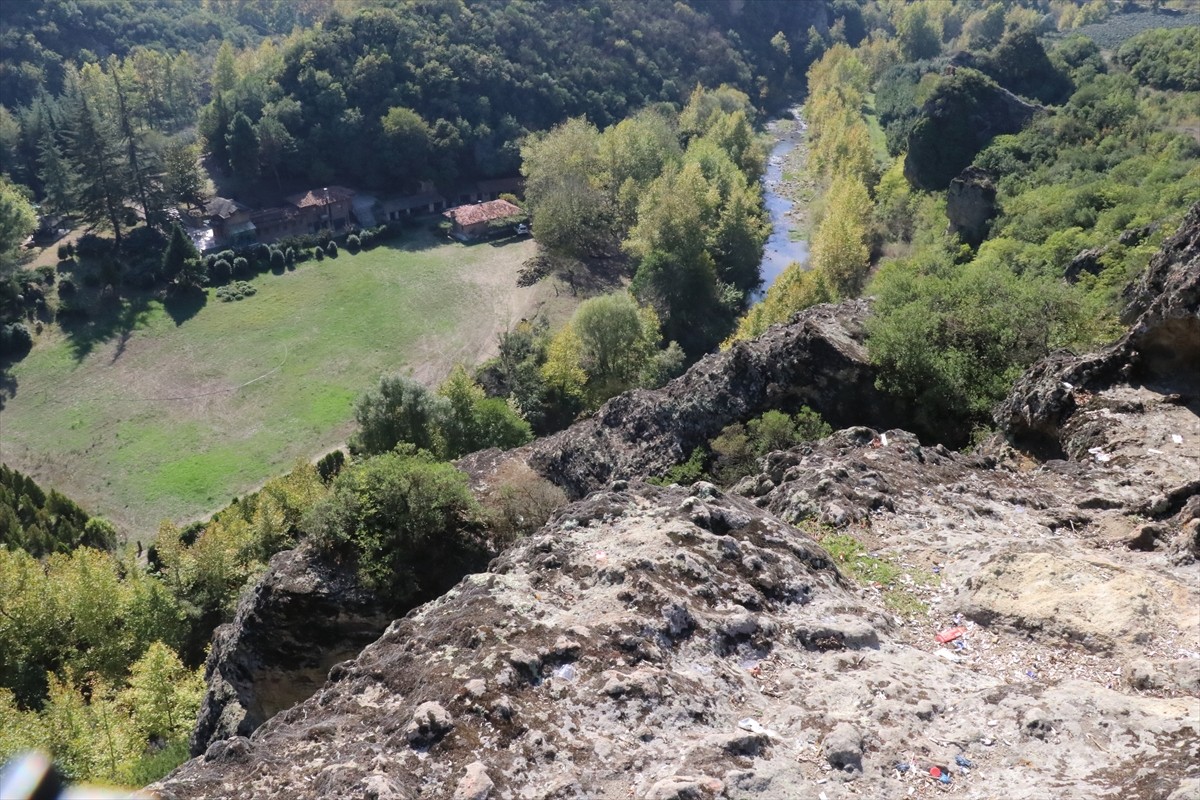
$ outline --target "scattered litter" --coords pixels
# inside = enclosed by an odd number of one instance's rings
[[[1171,434],[1171,438],[1173,443],[1178,444],[1183,444],[1183,437],[1178,434]]]
[[[948,643],[968,633],[967,628],[960,626],[955,626],[946,629],[937,634],[935,638],[938,643]]]
[[[955,650],[961,651],[967,649],[967,643],[963,639],[959,639],[954,641],[954,646]]]
[[[932,777],[937,778],[941,778],[942,772],[938,766],[934,766],[930,768],[929,773]]]
[[[1074,385],[1066,381],[1062,381],[1062,386],[1069,391],[1075,389]]]
[[[1036,679],[1037,675],[1035,671],[1031,669],[1027,669],[1025,675],[1031,679]]]
[[[989,747],[994,744],[994,740],[990,737],[986,737],[980,740],[982,745]]]
[[[880,433],[880,440],[883,447],[888,447],[888,439],[886,433]]]
[[[974,763],[969,759],[960,753],[955,756],[955,764],[960,767],[966,768],[970,768],[974,767]]]
[[[911,769],[911,764],[904,762],[900,762],[895,765],[895,770],[902,774],[906,773]]]
[[[963,659],[950,650],[943,648],[937,648],[936,654],[940,657],[951,662],[959,662]]]
[[[946,772],[939,776],[939,781],[944,784],[950,784],[952,780],[950,773]]]
[[[595,555],[595,559],[599,562],[603,562],[607,560],[607,554],[603,551],[597,551]]]
[[[1093,447],[1088,450],[1088,453],[1092,455],[1097,462],[1105,463],[1111,460],[1112,456],[1106,453],[1099,447]]]
[[[738,722],[738,727],[743,730],[757,734],[769,734],[770,731],[752,718],[744,718]]]
[[[828,800],[827,794],[823,791],[819,793],[819,800]]]
[[[1164,452],[1155,448],[1146,448],[1147,453],[1155,455],[1162,455]]]
[[[570,682],[575,680],[577,676],[575,665],[567,663],[560,666],[553,670],[553,677]]]

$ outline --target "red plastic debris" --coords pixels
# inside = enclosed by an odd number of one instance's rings
[[[968,632],[966,628],[961,626],[955,626],[944,630],[936,635],[936,641],[944,644],[952,641],[964,635]]]
[[[940,778],[942,774],[941,770],[936,766],[930,767],[929,773],[932,777],[936,778]]]

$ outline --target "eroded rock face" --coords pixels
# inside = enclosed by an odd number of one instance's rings
[[[360,587],[352,569],[331,564],[307,549],[283,551],[272,558],[265,574],[240,602],[233,622],[218,628],[206,666],[207,690],[190,744],[193,756],[203,754],[215,743],[236,736],[248,736],[274,714],[309,696],[323,684],[328,667],[358,652],[381,634],[392,618],[382,611],[374,595]]]
[[[237,797],[499,798],[724,798],[728,800],[928,796],[947,787],[928,776],[935,766],[964,797],[1191,798],[1200,782],[1200,583],[1200,424],[1189,370],[1170,368],[1192,346],[1200,211],[1193,211],[1190,230],[1173,239],[1147,282],[1167,292],[1143,302],[1136,327],[1116,346],[1088,359],[1051,358],[1034,368],[1000,414],[1014,438],[1036,434],[1062,457],[1041,462],[1000,442],[973,456],[925,445],[903,430],[852,426],[819,443],[767,455],[759,471],[725,494],[708,484],[660,489],[632,478],[686,455],[688,443],[774,403],[807,402],[840,423],[838,376],[853,390],[865,385],[860,343],[834,308],[819,309],[659,390],[622,399],[569,435],[529,448],[546,471],[580,493],[621,476],[574,505],[439,599],[412,611],[353,659],[333,666],[321,690],[245,736],[220,741],[155,787],[164,798]],[[870,393],[844,400],[843,414],[887,417]],[[865,545],[871,557],[846,553],[844,533]],[[823,356],[788,354],[784,342],[823,351]],[[826,381],[821,395],[805,388],[805,380]],[[474,461],[486,473],[495,455]]]
[[[806,404],[834,425],[865,424],[888,427],[897,423],[900,416],[893,400],[882,395],[874,386],[875,374],[866,354],[864,322],[869,312],[866,300],[814,307],[801,313],[788,325],[774,326],[762,336],[750,342],[738,342],[727,351],[707,356],[663,389],[630,391],[607,402],[594,416],[558,434],[535,442],[525,453],[531,466],[577,499],[615,479],[659,474],[688,458],[694,448],[706,444],[727,425],[754,417],[771,408],[793,412]]]
[[[960,235],[963,241],[977,248],[987,234],[988,224],[996,212],[996,188],[988,171],[971,165],[951,181],[947,194],[947,213],[950,233]]]
[[[1200,204],[1193,206],[1180,228],[1152,260],[1146,272],[1126,293],[1129,304],[1125,316],[1133,325],[1119,341],[1097,353],[1081,356],[1058,354],[1039,363],[1022,377],[995,413],[995,421],[1013,442],[1043,455],[1065,455],[1076,460],[1086,459],[1102,440],[1116,443],[1126,430],[1136,453],[1124,449],[1119,455],[1129,459],[1158,459],[1163,445],[1172,445],[1200,413]],[[1143,412],[1152,407],[1166,411],[1170,406],[1177,412],[1145,416]],[[1146,429],[1144,419],[1163,420],[1161,429]],[[1199,473],[1193,469],[1188,470],[1192,479]]]
[[[1017,473],[988,460],[920,447],[909,434],[857,429],[814,448],[799,448],[774,489],[754,499],[723,494],[710,485],[662,488],[640,484],[599,492],[561,511],[547,526],[441,597],[397,621],[357,658],[335,666],[318,694],[267,722],[239,746],[187,763],[156,788],[165,797],[360,797],[386,786],[391,796],[554,798],[617,797],[808,798],[853,781],[858,796],[905,797],[908,786],[923,787],[931,765],[952,773],[954,783],[981,796],[1036,797],[1049,779],[1058,798],[1169,794],[1194,769],[1200,701],[1172,678],[1182,670],[1146,653],[1176,650],[1196,635],[1177,610],[1199,600],[1195,574],[1175,576],[1177,594],[1144,598],[1151,624],[1140,626],[1126,613],[1109,625],[1085,604],[1053,614],[1061,631],[1037,624],[1049,611],[1011,612],[999,583],[1034,595],[1046,573],[990,572],[987,585],[970,582],[998,557],[1043,564],[1069,586],[1073,575],[1104,563],[1140,579],[1169,568],[1160,553],[1097,550],[1088,564],[1078,567],[1070,549],[1090,547],[1086,530],[1136,500],[1137,489],[1070,470]],[[939,568],[941,583],[927,587],[929,614],[903,618],[875,587],[855,588],[805,529],[834,505],[847,512],[843,522],[914,574]],[[963,650],[933,640],[956,616],[966,628]],[[808,510],[797,529],[766,509],[795,501]],[[891,499],[892,509],[850,491],[861,479]],[[1061,635],[1063,630],[1086,624],[1093,640]],[[1107,499],[1089,510],[1064,494]],[[1039,548],[1054,537],[1065,541],[1047,558]],[[968,772],[955,763],[959,755],[975,764]],[[1088,649],[1103,635],[1108,649]],[[1153,752],[1153,774],[1142,768]],[[907,779],[893,768],[908,763]]]

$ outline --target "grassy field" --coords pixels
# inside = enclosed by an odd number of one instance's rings
[[[301,264],[295,271],[253,279],[258,294],[237,302],[220,302],[209,289],[205,305],[182,316],[153,301],[120,314],[126,326],[101,326],[106,334],[82,341],[52,327],[41,335],[30,355],[12,368],[15,392],[0,415],[0,458],[69,495],[93,512],[113,518],[129,535],[147,539],[163,519],[186,520],[211,512],[270,477],[343,442],[352,429],[352,401],[386,372],[405,372],[433,385],[458,361],[475,363],[493,353],[497,332],[540,310],[556,319],[570,309],[548,283],[517,289],[516,274],[535,247],[531,240],[469,246],[439,242],[419,233],[400,246],[382,246],[369,252]]]
[[[868,128],[872,148],[877,163],[884,166],[891,160],[887,150],[886,135],[880,124],[874,105],[874,93],[868,93],[865,99],[863,111]]]

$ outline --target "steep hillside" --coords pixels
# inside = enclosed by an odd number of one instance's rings
[[[584,797],[695,798],[926,797],[945,790],[1014,798],[1190,798],[1200,787],[1200,672],[1197,558],[1200,554],[1200,405],[1195,358],[1175,362],[1168,386],[1156,382],[1156,342],[1185,357],[1200,345],[1194,257],[1200,226],[1200,208],[1167,245],[1144,284],[1138,319],[1103,370],[1083,371],[1063,386],[1055,358],[1032,371],[1073,391],[1073,403],[1053,405],[1057,430],[1088,429],[1088,449],[1040,463],[1001,442],[971,456],[923,445],[905,431],[851,427],[818,444],[770,454],[761,471],[725,494],[706,483],[664,489],[621,479],[558,513],[547,526],[441,597],[399,620],[355,659],[336,665],[318,694],[270,720],[251,735],[216,742],[157,786],[163,797],[580,798]],[[1044,382],[1019,384],[1005,408],[1046,409]],[[560,435],[581,453],[613,436],[585,424]],[[701,373],[710,360],[659,393],[664,401]],[[818,308],[793,323],[801,327],[829,310]],[[847,536],[867,546],[872,554],[846,548]]]

